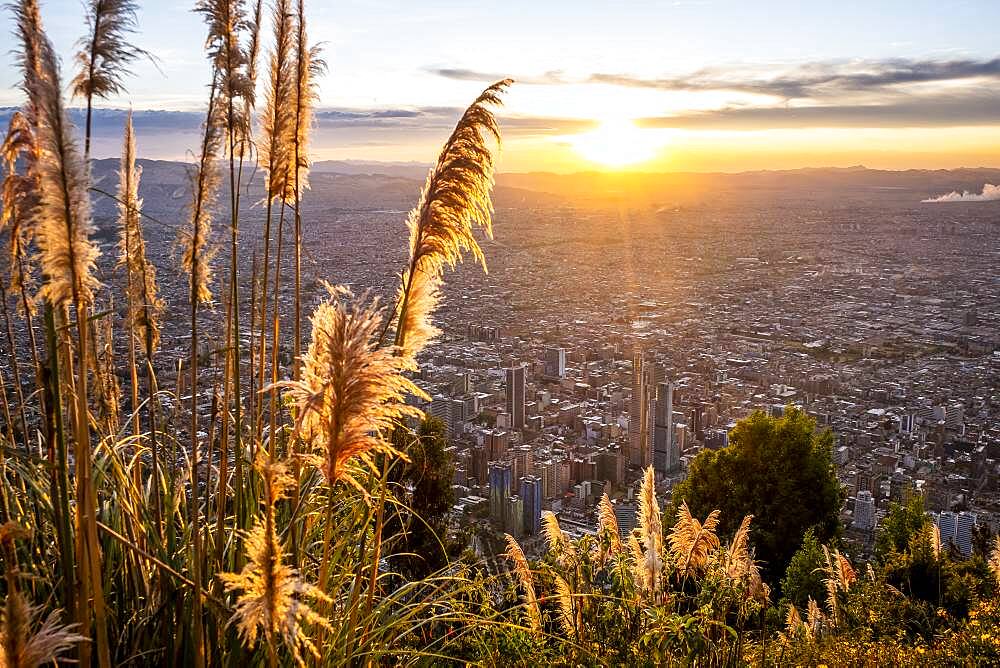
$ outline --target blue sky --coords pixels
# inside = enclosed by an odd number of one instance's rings
[[[317,157],[412,160],[430,157],[456,114],[492,76],[508,75],[523,81],[508,94],[508,159],[513,168],[570,169],[577,136],[611,121],[634,123],[645,132],[634,137],[665,147],[653,162],[664,168],[757,166],[750,157],[770,145],[776,165],[858,163],[867,157],[902,166],[949,166],[987,160],[1000,138],[989,115],[1000,69],[995,29],[1000,23],[1000,1],[740,2],[726,0],[473,2],[360,0],[312,1],[307,3],[310,38],[323,43],[330,70],[322,82],[320,107],[361,116],[319,122]],[[159,57],[162,72],[147,63],[138,63],[127,94],[100,103],[106,107],[197,112],[203,102],[208,73],[202,47],[204,28],[188,3],[142,2],[136,41]],[[82,29],[83,6],[79,0],[42,0],[43,21],[66,65]],[[17,105],[20,99],[12,56],[7,52],[0,68],[0,105]],[[422,116],[397,123],[365,121],[376,110],[420,110]],[[861,159],[850,159],[844,139],[853,136]],[[9,13],[4,13],[0,30],[10,35]],[[149,151],[173,158],[165,147]],[[171,146],[153,137],[148,146]],[[812,136],[814,151],[801,143]]]

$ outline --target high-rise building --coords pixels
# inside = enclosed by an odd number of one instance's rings
[[[520,365],[506,369],[506,408],[511,420],[511,428],[516,429],[523,429],[525,425],[525,365]]]
[[[628,458],[630,466],[639,467],[646,467],[646,456],[648,436],[648,405],[647,386],[645,380],[643,356],[641,350],[636,350],[633,357],[633,367],[632,392],[629,411],[629,443]]]
[[[946,547],[955,543],[957,526],[957,518],[955,513],[950,511],[943,511],[938,514],[937,521],[939,531],[942,545]]]
[[[529,445],[522,445],[510,450],[510,459],[513,465],[513,476],[515,480],[519,479],[530,474],[534,469],[534,453],[533,448]]]
[[[506,458],[510,442],[510,436],[509,432],[499,429],[492,429],[484,432],[484,444],[488,461],[498,461]]]
[[[673,382],[664,382],[657,385],[653,416],[653,465],[656,472],[663,475],[676,471],[679,465],[680,455],[678,444],[675,438],[673,426],[673,396],[674,386]]]
[[[623,454],[619,449],[615,448],[597,453],[595,457],[597,479],[607,481],[614,485],[620,485],[624,479],[624,458]]]
[[[491,517],[503,525],[508,500],[512,491],[512,465],[508,462],[494,462],[489,463],[489,487],[490,511]]]
[[[523,499],[517,495],[507,498],[506,502],[503,525],[506,532],[515,537],[519,537],[525,534],[524,516],[525,516]]]
[[[857,495],[855,501],[853,523],[854,527],[862,530],[869,531],[874,528],[875,520],[875,506],[873,497],[870,491],[866,490],[861,490]]]
[[[523,528],[525,533],[536,536],[540,530],[540,522],[542,506],[542,480],[536,476],[525,476],[520,479],[520,497],[523,503]]]
[[[549,377],[564,379],[566,371],[566,349],[559,347],[553,347],[545,349],[545,375]]]
[[[637,520],[636,515],[637,511],[637,507],[635,503],[613,503],[613,509],[621,538],[624,539],[637,527]]]
[[[967,511],[958,512],[956,519],[956,527],[955,544],[962,556],[967,557],[971,556],[972,552],[972,534],[977,522],[977,514]]]

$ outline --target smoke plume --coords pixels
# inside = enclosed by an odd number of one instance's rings
[[[921,202],[928,203],[967,202],[972,202],[995,201],[1000,200],[1000,186],[991,184],[984,184],[982,192],[977,194],[977,193],[966,191],[960,192],[956,191],[934,198],[925,199]]]

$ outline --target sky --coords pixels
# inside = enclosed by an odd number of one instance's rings
[[[841,0],[837,2],[694,0],[505,0],[498,2],[427,0],[307,0],[310,38],[321,43],[330,70],[321,81],[313,158],[430,162],[464,108],[486,85],[503,76],[516,79],[500,114],[504,140],[501,171],[639,170],[644,171],[733,171],[857,165],[889,169],[1000,166],[1000,54],[994,28],[1000,24],[1000,3],[995,0]],[[204,25],[188,3],[140,1],[138,44],[157,56],[158,63],[136,62],[125,93],[99,102],[103,109],[135,109],[140,156],[183,160],[195,146],[210,73],[203,49]],[[44,24],[67,69],[84,26],[82,0],[41,0]],[[94,156],[117,156],[122,114],[107,110],[98,116]],[[0,53],[0,108],[21,103],[13,54]],[[10,13],[0,16],[0,33],[11,35]]]

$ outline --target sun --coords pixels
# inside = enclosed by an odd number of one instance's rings
[[[603,121],[595,130],[578,135],[570,140],[573,148],[580,156],[589,161],[613,168],[620,168],[648,161],[656,157],[660,147],[650,132],[639,129],[632,120],[616,119]]]

